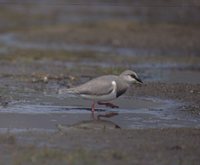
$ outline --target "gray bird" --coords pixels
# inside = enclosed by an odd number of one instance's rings
[[[129,87],[133,84],[138,83],[142,83],[142,81],[137,75],[134,71],[128,70],[127,70],[123,72],[118,76],[114,75],[107,75],[98,77],[87,82],[79,86],[71,88],[64,88],[59,90],[59,94],[66,94],[68,93],[77,95],[83,98],[92,100],[93,102],[91,109],[93,113],[95,109],[95,103],[112,107],[112,108],[117,107],[111,103],[107,103],[104,101],[109,101],[117,98],[126,92]]]

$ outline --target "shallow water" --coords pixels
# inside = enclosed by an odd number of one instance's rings
[[[51,81],[47,84],[43,83],[32,83],[26,80],[8,76],[0,78],[1,88],[1,95],[8,99],[8,104],[3,103],[0,107],[0,131],[5,132],[8,130],[15,132],[21,132],[33,130],[34,131],[57,131],[56,124],[71,125],[84,121],[89,121],[93,120],[91,113],[91,101],[86,100],[74,97],[70,95],[64,97],[56,94],[56,91],[60,86],[58,82]],[[119,113],[118,115],[111,118],[105,118],[105,120],[111,121],[122,128],[127,128],[131,129],[136,128],[151,128],[182,127],[200,127],[200,120],[199,116],[188,111],[181,111],[182,107],[187,103],[178,102],[174,100],[161,99],[152,97],[143,97],[127,96],[125,95],[112,102],[120,107],[117,109],[113,109],[97,105],[95,116],[113,112]]]
[[[56,126],[57,124],[68,125],[72,125],[82,121],[86,121],[93,120],[91,115],[90,106],[91,102],[86,100],[81,99],[74,97],[66,97],[65,99],[52,96],[40,96],[37,101],[43,103],[40,105],[36,104],[32,101],[16,102],[5,107],[0,107],[0,130],[3,131],[7,130],[16,132],[18,131],[33,130],[40,131],[44,130],[49,131],[57,130]],[[109,120],[118,125],[122,128],[153,128],[178,127],[200,127],[200,119],[193,116],[189,115],[184,112],[176,110],[182,104],[171,100],[164,100],[156,98],[141,98],[131,97],[126,96],[118,99],[113,102],[121,107],[117,109],[106,108],[101,106],[97,106],[95,115],[103,114],[111,112],[115,112],[119,114],[118,115],[108,119],[105,118],[105,120]]]
[[[146,6],[141,8],[144,4],[138,1],[135,7],[126,2],[120,2],[120,4],[110,3],[93,3],[92,6],[72,4],[53,4],[55,1],[51,4],[43,3],[39,3],[27,5],[5,5],[4,8],[9,19],[2,17],[0,19],[2,23],[0,27],[2,31],[0,35],[0,56],[10,55],[10,51],[23,50],[29,50],[45,51],[54,50],[58,51],[87,52],[108,54],[125,57],[133,56],[138,58],[136,64],[129,61],[125,64],[121,63],[116,64],[115,59],[111,62],[87,61],[81,59],[77,62],[69,61],[62,62],[52,60],[42,61],[33,61],[27,64],[16,61],[1,65],[0,72],[1,96],[7,96],[9,103],[0,105],[0,131],[5,131],[8,129],[15,132],[26,131],[26,130],[49,131],[56,130],[56,124],[71,125],[83,121],[92,120],[90,109],[91,102],[84,100],[71,97],[62,98],[52,94],[47,90],[55,90],[59,87],[59,83],[37,84],[31,84],[30,81],[32,72],[41,72],[58,74],[65,68],[70,70],[81,66],[86,65],[92,69],[96,67],[104,68],[127,68],[139,71],[145,83],[160,81],[166,83],[185,83],[200,84],[200,79],[199,64],[188,61],[176,61],[177,57],[190,56],[195,57],[199,55],[199,49],[191,49],[177,48],[163,50],[159,47],[155,49],[138,48],[131,47],[109,46],[106,41],[104,45],[96,43],[90,44],[80,44],[78,43],[68,44],[63,41],[40,42],[35,42],[28,40],[25,36],[27,30],[33,31],[39,29],[42,24],[47,27],[58,25],[65,25],[68,23],[93,22],[103,20],[118,21],[126,19],[127,20],[146,23],[151,22],[160,24],[165,23],[185,23],[190,24],[199,22],[199,8],[194,6],[192,11],[187,5],[174,8],[167,6],[160,8],[154,8]],[[119,109],[110,109],[101,106],[97,107],[96,115],[111,112],[117,112],[119,115],[106,119],[114,122],[122,128],[155,128],[159,127],[163,128],[168,127],[200,127],[200,121],[199,117],[188,112],[181,111],[178,107],[187,103],[181,103],[174,100],[165,100],[157,98],[148,98],[125,96],[113,102],[119,106]],[[163,55],[177,56],[168,63],[164,61],[155,58],[150,63],[146,57],[146,63],[141,57],[151,55],[156,56]],[[11,18],[16,13],[22,15]],[[177,38],[182,34],[177,32]],[[187,36],[189,41],[193,38]],[[190,48],[190,43],[185,45]],[[23,16],[26,12],[27,18]],[[191,41],[191,45],[196,43]],[[20,79],[24,75],[27,77]],[[124,38],[118,38],[123,41]],[[1,75],[9,75],[5,77]],[[22,28],[21,24],[25,25]]]

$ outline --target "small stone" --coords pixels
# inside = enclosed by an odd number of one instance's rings
[[[46,84],[48,81],[48,77],[46,76],[44,76],[43,80]]]
[[[69,76],[69,78],[71,81],[75,80],[75,77],[73,76]]]

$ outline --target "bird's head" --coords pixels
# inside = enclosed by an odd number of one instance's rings
[[[120,75],[121,78],[129,84],[136,84],[137,83],[142,84],[143,82],[142,81],[135,72],[130,70],[125,70],[127,71],[122,72]]]

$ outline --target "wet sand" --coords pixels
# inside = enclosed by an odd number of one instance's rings
[[[13,164],[26,164],[31,162],[33,164],[66,164],[125,164],[179,164],[199,164],[199,145],[200,141],[199,118],[199,85],[189,84],[169,84],[156,82],[150,83],[150,82],[140,86],[131,88],[127,93],[127,96],[116,102],[120,107],[120,109],[108,109],[104,107],[100,107],[96,114],[102,114],[113,111],[117,111],[119,115],[109,119],[104,120],[111,121],[114,123],[95,125],[90,115],[89,108],[90,104],[84,100],[80,100],[77,105],[77,100],[69,102],[62,98],[47,98],[41,92],[34,92],[36,95],[29,94],[21,95],[19,90],[14,98],[7,98],[8,104],[1,107],[1,118],[0,116],[1,130],[0,142],[1,150],[1,163],[4,164],[8,163]],[[126,99],[133,99],[142,101],[141,96],[145,101],[137,104],[127,104]],[[157,100],[153,99],[154,103],[147,104],[145,98],[155,98],[161,98],[161,106]],[[38,82],[36,86],[43,84],[41,87],[48,85],[42,82]],[[165,105],[169,103],[172,108],[167,110]],[[75,109],[65,106],[74,104]],[[52,93],[52,89],[46,88],[47,92]],[[162,100],[174,100],[171,102],[162,102]],[[58,123],[62,126],[61,130],[57,128]],[[14,104],[12,99],[18,99]],[[116,128],[115,125],[119,125],[121,128]],[[140,107],[145,107],[148,109],[144,110]],[[174,102],[179,104],[174,107]],[[3,96],[1,102],[5,101]],[[44,105],[37,105],[38,102]],[[40,93],[40,97],[36,94]],[[49,104],[53,99],[54,101]],[[19,97],[23,98],[23,101]]]
[[[69,4],[63,1],[59,4],[52,1],[52,4],[40,3],[5,3],[0,5],[0,21],[4,23],[0,24],[0,164],[12,164],[16,165],[35,164],[39,165],[49,164],[138,164],[178,164],[182,165],[192,164],[197,165],[200,161],[200,129],[200,90],[199,21],[199,3],[192,1],[179,5],[171,2],[167,5],[165,1],[159,1],[160,8],[153,5],[142,7],[146,2],[137,2],[124,1],[118,4],[112,3],[92,3],[90,7],[86,5]],[[96,116],[108,113],[116,113],[119,115],[97,121],[92,118],[90,111],[91,102],[69,96],[59,96],[56,91],[63,86],[68,87],[75,86],[98,76],[106,74],[117,74],[126,69],[135,70],[145,83],[141,86],[132,86],[124,96],[114,102],[120,108],[112,109],[101,106],[97,106]]]

